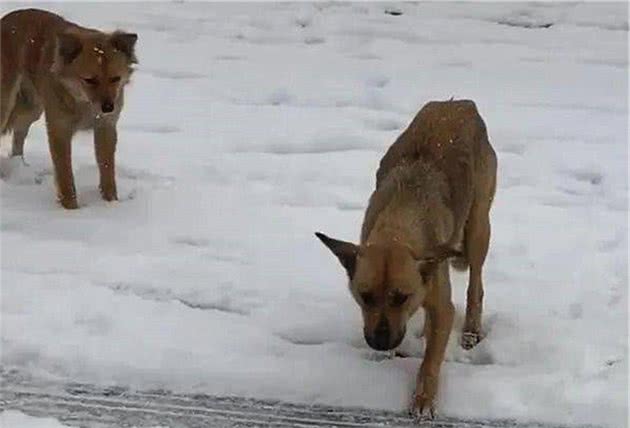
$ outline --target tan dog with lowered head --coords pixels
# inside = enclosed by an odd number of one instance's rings
[[[320,233],[315,234],[338,258],[348,273],[351,293],[362,309],[365,339],[372,348],[379,350],[395,349],[401,342],[405,334],[407,321],[422,306],[425,310],[425,356],[418,373],[411,410],[418,416],[428,409],[432,418],[440,371],[454,316],[447,259],[453,256],[452,266],[462,269],[469,268],[466,317],[461,343],[466,350],[475,346],[481,338],[481,321],[483,290],[482,269],[489,246],[490,230],[489,212],[495,192],[497,161],[495,153],[488,140],[485,124],[471,100],[427,103],[380,161],[376,186],[365,214],[359,245],[330,238]]]
[[[0,134],[13,130],[12,156],[22,156],[24,142],[32,123],[45,113],[50,152],[53,162],[58,199],[62,206],[68,209],[78,208],[71,161],[71,141],[77,130],[94,129],[96,157],[100,174],[100,189],[103,199],[110,201],[117,199],[114,158],[117,139],[116,125],[123,106],[123,92],[132,72],[132,64],[136,62],[134,48],[138,35],[124,32],[105,33],[73,24],[54,14],[39,9],[25,9],[9,13],[0,20],[1,37],[0,42]]]

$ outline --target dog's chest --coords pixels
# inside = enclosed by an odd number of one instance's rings
[[[76,118],[76,127],[80,130],[85,130],[92,129],[98,125],[110,123],[115,120],[114,114],[104,114],[95,108],[93,104],[89,103],[86,103],[81,105]]]

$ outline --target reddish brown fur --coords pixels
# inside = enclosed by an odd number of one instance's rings
[[[71,161],[71,139],[78,130],[94,128],[96,156],[100,174],[100,189],[104,200],[117,200],[114,153],[117,141],[116,126],[124,101],[123,91],[132,72],[131,65],[136,62],[134,51],[137,35],[122,32],[106,33],[81,27],[51,13],[34,8],[10,12],[0,20],[0,90],[0,130],[2,134],[13,130],[12,156],[22,156],[24,142],[31,125],[44,111],[59,201],[66,208],[78,208]]]
[[[490,232],[489,213],[495,190],[497,161],[495,154],[488,140],[485,125],[472,101],[431,102],[424,106],[382,159],[377,174],[377,184],[366,211],[359,246],[317,234],[319,238],[332,250],[347,270],[350,280],[350,290],[362,309],[366,341],[379,349],[395,348],[404,337],[407,320],[422,306],[426,312],[425,334],[427,346],[424,360],[419,371],[412,409],[421,412],[427,408],[433,413],[433,402],[437,392],[439,373],[454,316],[447,259],[457,255],[460,267],[470,266],[466,319],[461,345],[466,348],[474,346],[481,339],[481,312],[483,292],[481,274],[488,248]]]

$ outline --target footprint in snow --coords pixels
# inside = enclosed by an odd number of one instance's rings
[[[22,157],[0,157],[0,179],[13,184],[22,185],[42,184],[46,178],[52,176],[52,169],[41,167],[37,167],[26,162]],[[35,161],[39,164],[39,159]]]
[[[345,201],[341,202],[339,202],[336,206],[338,210],[345,211],[360,211],[365,209],[365,205],[361,202],[352,202]]]
[[[382,75],[378,76],[375,76],[368,78],[366,82],[367,86],[377,88],[383,88],[389,84],[390,82],[390,78],[386,76]]]
[[[304,43],[307,45],[315,45],[322,44],[326,41],[324,37],[316,36],[309,36],[304,39]]]
[[[593,169],[588,169],[574,169],[567,172],[569,176],[578,181],[583,182],[589,183],[593,185],[598,185],[602,183],[603,179],[603,174]]]
[[[161,289],[148,285],[136,283],[114,282],[98,282],[94,285],[105,287],[118,294],[129,295],[145,300],[157,302],[177,302],[191,309],[209,311],[216,311],[239,315],[248,315],[250,311],[246,308],[238,307],[230,296],[223,296],[213,301],[207,301],[192,295],[184,296],[173,293],[170,289]]]
[[[143,70],[154,77],[162,79],[177,80],[193,80],[207,78],[208,76],[204,74],[197,73],[185,71],[163,70]]]
[[[404,125],[401,121],[395,119],[385,118],[378,118],[380,119],[366,121],[366,124],[373,129],[380,131],[398,131],[403,129]]]
[[[153,184],[151,187],[158,188],[168,187],[175,181],[173,177],[165,176],[152,173],[148,171],[135,169],[124,167],[120,167],[118,170],[118,179],[127,179],[140,182],[145,182]]]
[[[238,61],[246,59],[246,58],[241,56],[235,55],[218,55],[214,57],[215,60],[220,61]]]
[[[210,244],[210,240],[203,238],[198,238],[187,236],[182,236],[178,237],[172,238],[172,242],[181,245],[200,248],[204,247],[208,247]]]
[[[287,342],[295,345],[304,346],[313,346],[322,345],[327,342],[322,339],[298,337],[294,337],[284,334],[275,334],[275,336]]]
[[[174,133],[181,132],[181,129],[175,126],[166,125],[150,124],[130,124],[122,127],[122,129],[130,131],[139,132],[153,133],[158,134],[170,134]]]
[[[294,98],[290,92],[285,88],[279,88],[268,95],[264,101],[264,104],[269,104],[275,106],[283,105],[287,105],[293,102]]]
[[[498,149],[501,153],[505,153],[510,154],[521,156],[525,153],[526,148],[525,144],[519,143],[509,143],[507,144],[501,145]]]
[[[453,61],[449,61],[441,63],[440,66],[442,66],[450,68],[468,68],[466,69],[472,68],[473,64],[471,61],[470,61],[451,60]]]
[[[385,14],[393,16],[399,16],[403,15],[403,11],[401,9],[394,7],[388,7],[384,12]]]

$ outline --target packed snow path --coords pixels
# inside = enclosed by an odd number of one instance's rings
[[[341,239],[356,239],[380,157],[423,104],[431,99],[474,98],[499,156],[499,184],[492,216],[493,237],[485,271],[484,341],[467,353],[457,346],[466,286],[465,275],[453,275],[453,292],[459,315],[443,368],[438,410],[444,418],[493,419],[620,427],[626,424],[628,356],[627,199],[628,30],[627,4],[569,3],[370,4],[64,3],[45,5],[82,25],[138,32],[138,68],[129,89],[119,131],[118,166],[119,203],[106,204],[98,197],[97,174],[90,134],[79,134],[72,149],[81,210],[67,213],[55,204],[53,179],[43,123],[34,126],[25,147],[26,160],[0,158],[2,303],[2,366],[48,381],[222,396],[402,411],[412,392],[423,346],[410,329],[402,348],[415,358],[387,359],[369,349],[363,340],[359,310],[348,293],[342,268],[312,234],[318,230]],[[2,1],[3,13],[18,6]]]

